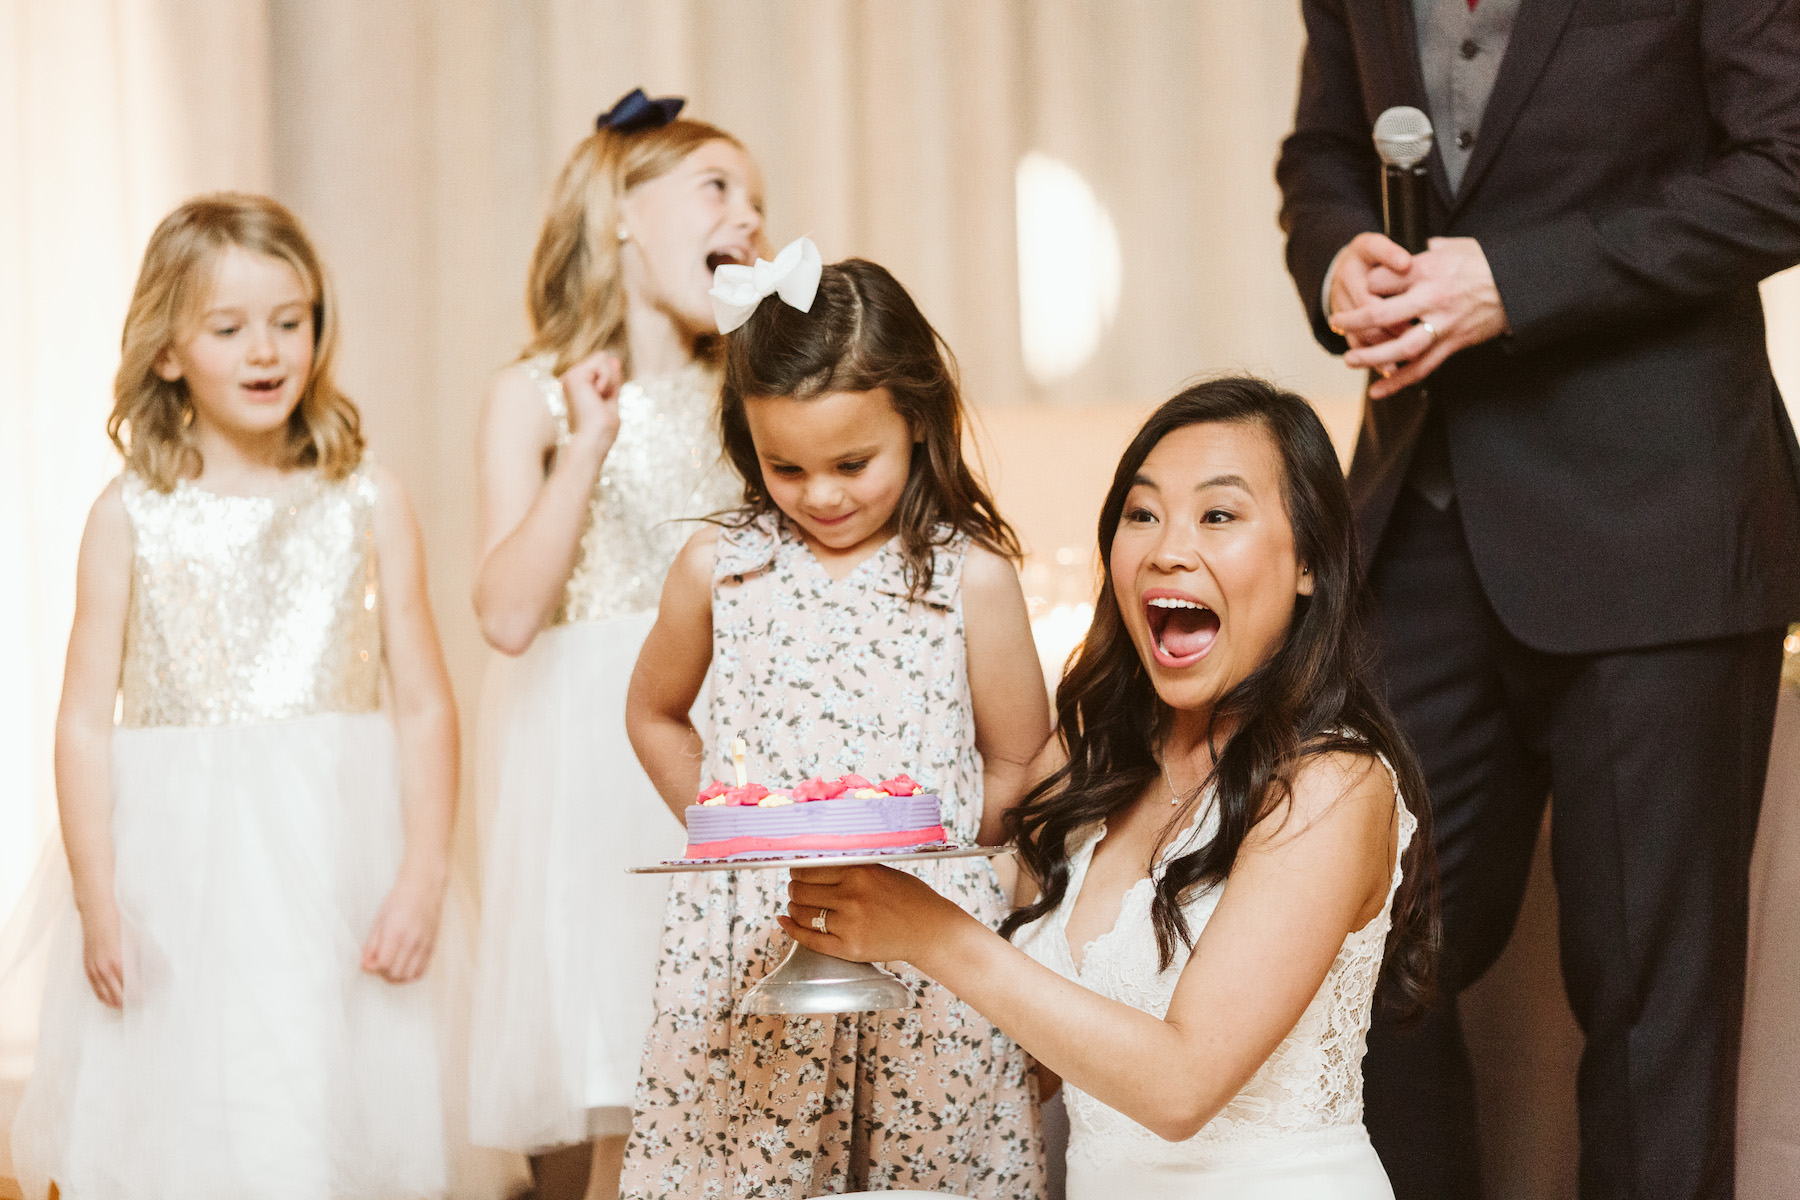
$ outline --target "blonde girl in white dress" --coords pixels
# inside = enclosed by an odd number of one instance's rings
[[[527,300],[533,333],[521,359],[495,377],[482,413],[478,448],[479,560],[474,602],[483,634],[496,651],[484,685],[478,742],[483,908],[471,1054],[471,1131],[476,1143],[530,1152],[540,1200],[614,1195],[651,1000],[665,879],[626,876],[625,869],[677,853],[682,835],[629,749],[622,717],[627,683],[671,562],[700,517],[740,504],[743,485],[722,458],[716,430],[718,340],[708,290],[719,263],[748,264],[763,245],[761,176],[741,144],[720,128],[674,115],[683,102],[632,92],[601,119],[562,169],[531,265]]]
[[[1421,774],[1387,711],[1362,678],[1352,515],[1332,444],[1306,402],[1258,380],[1229,378],[1196,385],[1159,408],[1124,454],[1099,520],[1104,582],[1093,625],[1058,689],[1059,736],[1041,762],[1046,773],[1013,820],[1023,861],[1043,891],[1002,929],[1018,935],[1017,948],[911,877],[885,868],[796,870],[784,929],[816,949],[857,959],[903,958],[969,1002],[1066,1083],[1070,1121],[1067,1184],[1069,1200],[1391,1200],[1392,1191],[1362,1124],[1361,1062],[1378,979],[1385,969],[1391,1002],[1417,1005],[1429,988],[1436,929]]]
[[[13,1129],[12,1157],[26,1196],[142,1200],[313,1200],[479,1194],[452,1178],[450,1160],[462,1130],[446,1128],[442,1010],[432,983],[456,785],[457,719],[427,597],[419,533],[401,485],[364,456],[357,411],[332,383],[334,315],[322,266],[289,212],[263,197],[221,194],[185,203],[153,233],[127,318],[110,431],[127,464],[94,504],[80,551],[76,611],[55,738],[58,796],[72,893],[53,939],[35,1067]]]

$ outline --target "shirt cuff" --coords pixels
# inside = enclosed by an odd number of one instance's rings
[[[1334,256],[1328,265],[1322,281],[1320,292],[1320,307],[1325,320],[1329,323],[1332,313],[1330,298],[1331,289],[1336,270],[1344,254],[1350,248],[1347,242]]]

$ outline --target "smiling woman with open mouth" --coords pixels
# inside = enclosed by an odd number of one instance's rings
[[[1039,895],[995,934],[913,877],[882,867],[796,869],[785,930],[813,948],[850,959],[909,962],[971,1004],[1034,1055],[1045,1084],[1069,1083],[1068,1196],[1285,1200],[1388,1200],[1393,1194],[1361,1122],[1361,1059],[1378,977],[1401,1007],[1419,1004],[1431,989],[1436,926],[1424,787],[1412,754],[1363,676],[1355,542],[1349,503],[1331,442],[1305,400],[1257,380],[1230,377],[1191,387],[1158,409],[1125,452],[1098,521],[1104,580],[1092,625],[1057,693],[1058,732],[1036,765],[1039,782],[1009,822]]]
[[[1155,589],[1145,595],[1145,614],[1151,630],[1156,657],[1161,665],[1175,667],[1185,666],[1198,661],[1211,647],[1219,629],[1218,616],[1208,607],[1194,598],[1166,589]]]

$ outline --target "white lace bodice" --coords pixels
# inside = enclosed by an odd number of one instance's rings
[[[1203,1169],[1301,1156],[1336,1149],[1363,1139],[1361,1065],[1394,897],[1402,877],[1400,859],[1417,826],[1405,803],[1398,803],[1399,846],[1386,905],[1367,925],[1347,936],[1320,989],[1293,1029],[1240,1093],[1192,1139],[1173,1144],[1071,1085],[1064,1087],[1070,1122],[1069,1158],[1095,1163],[1116,1161]],[[1164,1018],[1189,953],[1179,949],[1169,968],[1160,972],[1150,911],[1154,886],[1171,860],[1206,843],[1216,832],[1217,814],[1209,796],[1194,824],[1169,844],[1153,873],[1126,892],[1116,926],[1088,943],[1077,970],[1065,928],[1104,828],[1099,822],[1080,834],[1071,855],[1069,887],[1059,908],[1020,933],[1019,944],[1037,960],[1102,995]],[[1197,889],[1182,906],[1192,935],[1197,942],[1222,894],[1222,886]]]

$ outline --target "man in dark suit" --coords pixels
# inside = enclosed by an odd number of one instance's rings
[[[1767,764],[1785,623],[1800,617],[1800,452],[1769,367],[1758,281],[1800,260],[1800,4],[1792,0],[1301,0],[1308,37],[1295,125],[1278,162],[1288,263],[1322,345],[1375,372],[1351,472],[1389,695],[1425,763],[1440,867],[1445,941],[1439,1006],[1409,1028],[1378,1017],[1365,1066],[1367,1122],[1401,1200],[1479,1196],[1473,1094],[1454,999],[1494,961],[1512,930],[1546,798],[1550,794],[1564,984],[1586,1039],[1579,1080],[1583,1197],[1732,1197],[1735,1089],[1745,954],[1747,869]],[[1383,237],[1372,121],[1395,104],[1426,109],[1438,131],[1430,169],[1431,248],[1411,256]]]

